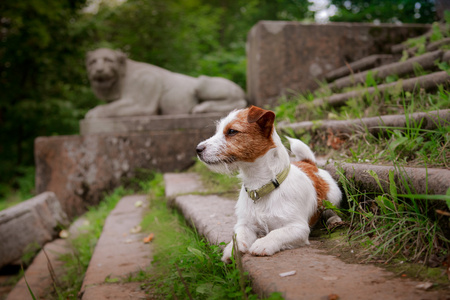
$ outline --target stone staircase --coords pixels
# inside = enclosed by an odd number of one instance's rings
[[[312,237],[310,246],[280,252],[270,257],[257,257],[246,254],[242,257],[243,269],[249,273],[254,291],[262,297],[267,296],[274,292],[281,292],[285,299],[328,299],[333,295],[338,295],[342,299],[448,299],[450,291],[426,291],[421,288],[422,282],[399,277],[375,265],[345,263],[337,257],[329,254],[322,248],[323,240]],[[124,279],[140,270],[149,270],[152,260],[151,245],[142,243],[143,233],[130,234],[129,229],[139,224],[144,210],[134,204],[140,201],[146,202],[146,196],[136,195],[123,197],[108,217],[84,278],[83,285],[78,297],[85,300],[120,299],[152,299],[151,295],[147,295],[140,288],[140,282],[124,282],[116,279]],[[166,194],[169,204],[177,207],[191,225],[212,244],[228,243],[232,236],[235,219],[234,212],[235,199],[229,199],[214,195],[198,195],[205,191],[197,174],[189,173],[169,173],[164,175]],[[25,273],[29,285],[38,299],[45,299],[45,295],[52,287],[52,279],[47,267],[49,259],[56,274],[61,274],[61,265],[57,259],[58,255],[67,251],[66,241],[58,239],[45,245],[48,260],[42,250]],[[32,299],[23,278],[5,299],[11,300]],[[289,271],[290,276],[281,276]]]
[[[323,240],[312,237],[310,246],[280,252],[271,257],[256,257],[245,254],[242,259],[244,270],[249,273],[254,291],[262,297],[280,291],[285,299],[331,299],[333,294],[343,299],[450,299],[450,290],[426,291],[421,288],[422,282],[400,277],[374,265],[350,264],[344,262],[337,257],[329,254],[322,248]],[[142,217],[142,209],[133,205],[138,201],[146,201],[145,196],[136,195],[124,197],[108,217],[85,276],[82,288],[78,295],[82,299],[152,299],[140,289],[140,282],[117,282],[113,279],[122,279],[141,270],[149,270],[152,260],[151,245],[142,243],[142,233],[130,234],[129,229],[139,224]],[[437,49],[440,44],[450,43],[448,38],[438,44],[429,42],[426,46],[427,54],[398,62],[402,50],[413,52],[403,44],[394,46],[390,55],[380,54],[370,56],[328,73],[326,77],[329,82],[328,87],[334,94],[316,99],[307,107],[324,106],[336,108],[343,105],[350,99],[374,93],[383,93],[400,86],[406,91],[435,89],[437,85],[450,83],[450,77],[447,72],[437,70],[434,62],[438,59],[442,62],[450,61],[450,52]],[[228,243],[232,237],[235,220],[234,211],[235,199],[229,199],[216,195],[204,195],[205,190],[197,174],[181,173],[166,173],[164,177],[168,202],[178,208],[190,224],[212,244]],[[377,191],[380,187],[373,177],[368,175],[369,170],[377,174],[384,190],[389,190],[389,171],[395,171],[396,183],[401,187],[401,177],[406,174],[420,195],[429,192],[440,195],[445,194],[450,185],[450,170],[441,168],[399,168],[358,163],[334,164],[322,162],[322,167],[329,171],[334,178],[338,179],[337,168],[341,168],[348,179],[357,179],[364,190]],[[305,121],[293,123],[279,123],[279,131],[302,133],[307,132],[313,135],[324,134],[344,139],[356,130],[364,128],[371,134],[379,134],[386,126],[405,127],[408,121],[414,120],[423,129],[433,129],[437,121],[450,125],[450,109],[416,113],[409,115],[393,115],[344,121],[326,120]],[[67,242],[61,238],[46,244],[25,273],[29,285],[38,299],[44,299],[61,272],[61,264],[57,258],[68,251]],[[11,300],[32,299],[23,277],[5,299]],[[367,88],[358,87],[365,79],[369,71],[378,80],[394,75],[400,77],[398,81]],[[415,77],[414,70],[418,64],[430,74]],[[289,271],[291,276],[279,276]],[[297,108],[300,113],[305,107],[301,106]],[[49,272],[49,261],[54,271]],[[26,233],[32,233],[31,229],[26,229]]]

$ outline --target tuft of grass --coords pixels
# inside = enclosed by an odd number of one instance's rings
[[[382,260],[385,264],[394,259],[398,259],[409,262],[420,263],[424,265],[429,264],[432,258],[445,258],[449,253],[450,241],[441,225],[440,216],[434,213],[436,207],[444,204],[442,200],[447,196],[438,197],[423,195],[415,195],[411,193],[404,195],[398,194],[393,172],[389,174],[389,191],[384,191],[379,179],[375,173],[369,173],[379,185],[381,192],[371,194],[360,191],[354,181],[348,180],[340,169],[339,174],[341,183],[350,207],[346,211],[350,221],[350,226],[347,234],[349,241],[364,245],[364,249],[360,254],[364,261]],[[412,186],[408,189],[414,190]]]

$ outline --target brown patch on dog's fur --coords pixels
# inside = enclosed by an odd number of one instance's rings
[[[223,132],[227,142],[227,147],[226,156],[240,161],[253,162],[259,157],[263,156],[269,150],[276,147],[271,136],[273,129],[274,116],[273,112],[252,107],[241,111],[237,114],[235,119],[226,125]],[[237,134],[227,134],[230,129],[236,130]]]
[[[312,181],[317,194],[317,202],[318,208],[322,207],[324,199],[326,201],[326,197],[329,190],[329,186],[327,182],[318,175],[318,169],[315,163],[307,159],[300,161],[292,163],[302,170]],[[314,225],[318,220],[320,218],[321,212],[318,210],[311,218],[309,221],[310,226]]]

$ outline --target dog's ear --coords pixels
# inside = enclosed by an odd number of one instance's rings
[[[248,113],[247,120],[250,123],[254,123],[256,122],[262,130],[264,135],[264,136],[269,137],[272,133],[273,126],[275,118],[275,113],[271,111],[262,109],[258,107],[254,106],[251,106]]]

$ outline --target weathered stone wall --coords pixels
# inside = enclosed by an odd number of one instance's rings
[[[269,21],[260,21],[249,32],[247,42],[247,91],[250,103],[258,106],[273,105],[278,97],[291,91],[304,92],[318,87],[317,80],[322,80],[327,72],[369,55],[377,53],[390,53],[391,46],[401,42],[410,37],[420,35],[428,29],[429,25],[406,24],[402,25],[385,24],[381,25],[354,23],[305,24],[297,22]]]
[[[214,122],[219,116],[192,116],[186,119],[175,129],[171,128],[170,122],[166,122],[166,129],[160,127],[150,132],[144,127],[134,132],[88,134],[83,136],[68,136],[40,137],[35,140],[36,184],[36,192],[51,191],[55,193],[63,208],[70,218],[79,215],[85,211],[86,207],[98,204],[103,197],[103,193],[111,190],[121,184],[121,178],[134,176],[136,169],[150,169],[163,172],[168,172],[185,169],[193,164],[196,154],[195,148],[199,142],[211,136],[215,130]],[[198,124],[202,118],[203,125]],[[157,115],[149,118],[159,118]],[[177,115],[171,118],[177,119]]]

